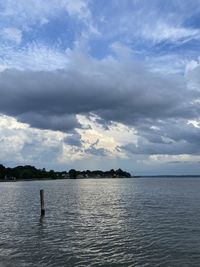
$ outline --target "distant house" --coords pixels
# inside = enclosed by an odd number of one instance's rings
[[[15,181],[16,179],[16,177],[12,176],[5,175],[4,180],[7,181]]]
[[[61,177],[65,179],[66,179],[70,178],[68,173],[62,173]]]
[[[75,177],[78,179],[84,178],[86,177],[82,174],[79,174]]]

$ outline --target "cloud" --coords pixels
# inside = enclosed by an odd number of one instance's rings
[[[72,1],[74,0],[69,0],[67,1],[63,1],[63,3],[66,8],[66,9],[70,15],[79,15],[77,16],[81,19],[86,19],[90,18],[91,15],[88,6],[88,2],[90,1],[80,0]]]
[[[200,128],[193,125],[185,120],[174,120],[174,123],[170,121],[161,121],[157,123],[157,127],[140,126],[139,137],[137,143],[129,143],[125,145],[121,146],[121,148],[133,154],[158,155],[166,154],[167,155],[180,155],[187,154],[196,155],[200,155],[200,143],[199,138],[200,132]]]
[[[149,158],[149,162],[159,162],[164,163],[175,164],[180,163],[178,164],[185,163],[199,163],[200,155],[181,154],[174,155],[160,154],[156,154],[158,155],[150,155]]]
[[[69,131],[74,129],[75,128],[80,128],[81,126],[79,122],[77,120],[76,115],[72,114],[55,115],[51,114],[50,115],[46,112],[42,114],[43,113],[30,112],[32,113],[27,112],[18,116],[18,119],[22,122],[28,123],[30,122],[31,126],[36,128],[43,129],[49,129],[57,131]]]
[[[186,80],[182,77],[177,75],[164,75],[150,72],[142,63],[129,61],[125,58],[116,58],[112,57],[101,60],[96,60],[78,51],[68,51],[68,66],[64,69],[60,69],[53,71],[39,71],[8,69],[0,73],[0,86],[1,90],[0,107],[0,112],[9,115],[14,116],[23,122],[28,123],[33,127],[37,127],[41,129],[48,129],[66,131],[81,127],[76,117],[77,114],[89,114],[93,113],[99,116],[105,126],[105,121],[109,122],[113,121],[132,126],[141,131],[141,125],[146,124],[149,128],[160,120],[185,119],[194,119],[198,116],[199,105],[193,101],[199,96],[199,91],[187,88]],[[195,74],[196,78],[199,70],[197,68]]]
[[[196,60],[192,60],[188,62],[185,68],[185,70],[186,74],[190,74],[190,72],[191,72],[196,68],[199,66],[199,59],[198,61]]]
[[[1,39],[0,66],[0,111],[6,119],[0,115],[0,160],[31,163],[39,165],[43,163],[55,166],[69,164],[84,167],[88,164],[92,168],[104,167],[112,164],[117,168],[119,164],[128,168],[146,166],[151,162],[174,162],[182,162],[199,161],[200,145],[199,139],[200,121],[200,88],[199,47],[200,37],[199,20],[200,8],[199,1],[193,0],[189,2],[178,0],[163,2],[162,0],[124,1],[109,0],[105,7],[102,1],[78,0],[32,0],[0,1],[0,35]]]
[[[196,90],[200,92],[200,63],[199,59],[200,59],[199,57],[197,61],[191,61],[186,67],[186,78],[187,76],[189,86],[195,90]],[[198,100],[199,102],[199,99]]]
[[[0,33],[1,37],[5,39],[6,40],[12,41],[19,45],[21,43],[22,37],[22,31],[16,28],[12,27],[10,28],[6,28],[2,29]]]
[[[62,141],[64,134],[58,132],[46,131],[42,131],[37,129],[33,129],[24,124],[17,121],[11,117],[0,115],[0,161],[4,164],[11,166],[29,164],[35,164],[40,167],[47,166],[56,165],[60,156],[62,155]]]
[[[16,51],[15,47],[11,47],[6,44],[2,44],[1,51],[0,63],[4,66],[4,69],[14,68],[22,70],[26,69],[27,70],[45,70],[52,71],[52,70],[65,68],[68,64],[67,56],[65,52],[61,51],[54,47],[49,47],[46,45],[39,43],[35,42],[30,44],[25,48],[21,48],[19,47]]]
[[[107,150],[104,148],[100,148],[102,147],[98,148],[97,146],[99,143],[99,139],[97,139],[94,143],[89,146],[89,148],[85,149],[85,152],[89,154],[97,156],[101,156],[102,157],[107,155]]]
[[[129,143],[129,144],[120,147],[123,149],[133,154],[160,155],[164,155],[162,154],[171,155],[190,154],[195,154],[199,155],[200,153],[200,149],[199,145],[188,143],[184,141],[180,141],[175,143],[170,144],[166,143],[161,144],[155,143],[150,143],[144,139],[141,138],[137,145]]]
[[[34,24],[41,20],[47,19],[56,16],[58,16],[60,12],[64,10],[70,14],[68,15],[76,16],[80,19],[84,19],[89,16],[88,4],[88,0],[75,0],[77,1],[69,0],[54,0],[50,1],[44,0],[42,2],[39,0],[29,0],[29,2],[23,0],[13,1],[9,0],[0,2],[1,6],[1,18],[5,21],[11,22],[22,26],[24,22],[26,26],[29,25]],[[12,20],[13,17],[13,22]]]
[[[194,0],[189,2],[176,0],[164,3],[162,0],[150,1],[128,1],[124,0],[123,3],[116,1],[109,1],[110,5],[107,5],[106,11],[98,6],[98,11],[95,12],[97,26],[105,40],[120,41],[130,45],[132,47],[139,50],[139,53],[151,53],[154,49],[157,53],[166,52],[171,53],[177,45],[179,48],[187,42],[190,43],[197,41],[199,43],[200,35],[198,20],[200,10],[199,5],[199,1]],[[94,2],[92,6],[96,6]],[[109,23],[110,27],[106,27]],[[109,31],[111,27],[113,31]]]
[[[53,22],[57,24],[57,29],[60,34],[57,41],[65,43],[67,42],[64,38],[72,37],[73,32],[77,37],[71,42],[76,42],[80,39],[87,39],[91,36],[100,34],[94,22],[89,6],[90,1],[86,0],[50,0],[52,1],[44,0],[42,2],[39,0],[29,0],[28,2],[24,0],[12,1],[11,0],[5,1],[0,1],[1,8],[0,15],[0,26],[5,29],[6,33],[3,34],[9,39],[15,40],[19,45],[23,33],[25,37],[23,45],[23,49],[26,42],[30,43],[33,41],[41,41],[46,44],[45,36],[50,42],[51,37],[55,36],[55,31],[51,36],[50,32],[54,31],[55,27],[52,23]],[[47,31],[44,35],[45,24],[47,27]],[[48,24],[51,24],[52,29],[48,28]],[[39,35],[42,31],[42,36]],[[75,22],[76,27],[73,26]],[[72,29],[70,26],[72,23]]]
[[[167,41],[172,42],[187,42],[193,39],[193,40],[197,39],[198,41],[200,38],[200,30],[198,29],[188,28],[174,25],[166,24],[162,22],[155,22],[157,23],[153,27],[149,25],[147,25],[143,28],[141,33],[144,39],[152,40],[155,44],[156,43]]]
[[[74,131],[74,132],[66,137],[65,137],[63,141],[68,145],[74,146],[77,147],[82,147],[82,143],[81,136],[77,131]]]

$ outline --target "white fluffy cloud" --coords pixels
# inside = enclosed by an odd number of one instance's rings
[[[3,28],[0,33],[1,37],[5,39],[6,40],[12,41],[16,43],[16,44],[20,44],[22,39],[22,31],[16,28],[12,27],[8,28]]]
[[[156,24],[152,26],[153,25],[147,25],[143,28],[141,33],[144,39],[148,39],[151,40],[156,43],[161,42],[168,41],[176,43],[177,42],[187,42],[191,40],[192,39],[196,40],[195,39],[199,40],[200,38],[200,31],[199,29],[187,28],[180,26],[166,24],[161,21],[162,22],[156,22]]]

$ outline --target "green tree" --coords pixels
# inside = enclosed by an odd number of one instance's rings
[[[1,163],[0,166],[0,179],[4,179],[4,178],[6,174],[6,169]]]
[[[77,175],[77,171],[75,169],[71,169],[70,171],[69,169],[69,175],[70,179],[76,179]]]

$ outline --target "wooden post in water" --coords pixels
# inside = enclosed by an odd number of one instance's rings
[[[40,197],[41,211],[41,216],[44,216],[45,215],[44,202],[44,191],[42,188],[40,191]]]

